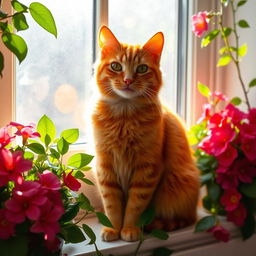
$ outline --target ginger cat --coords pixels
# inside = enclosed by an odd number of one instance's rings
[[[102,239],[106,241],[112,241],[120,238],[126,241],[135,241],[139,239],[141,230],[136,226],[139,216],[150,205],[154,205],[156,216],[154,222],[147,228],[157,228],[169,231],[189,225],[195,222],[199,188],[199,173],[194,163],[183,126],[177,117],[161,105],[158,96],[162,83],[161,73],[159,64],[164,41],[164,37],[161,32],[157,33],[144,46],[136,46],[121,44],[107,27],[103,26],[99,33],[99,43],[101,50],[101,56],[100,63],[97,69],[96,78],[101,97],[98,102],[93,117],[93,121],[97,161],[97,178],[105,212],[111,221],[114,228],[104,227],[102,231]]]

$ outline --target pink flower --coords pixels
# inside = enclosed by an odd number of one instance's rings
[[[216,91],[210,94],[218,100],[216,101],[228,101],[228,97],[221,93],[222,92]]]
[[[81,186],[80,182],[78,182],[78,181],[72,174],[73,171],[69,172],[67,176],[65,172],[63,173],[63,177],[64,185],[66,186],[70,189],[74,191],[78,191]]]
[[[241,202],[236,209],[232,211],[229,211],[227,214],[227,220],[232,222],[238,226],[242,226],[243,225],[245,220],[247,216],[247,211],[243,204]]]
[[[256,177],[256,167],[245,158],[241,159],[239,159],[235,161],[232,167],[232,170],[230,170],[234,173],[236,173],[240,181],[246,183],[250,183],[252,182],[254,177]]]
[[[243,140],[241,148],[246,157],[251,161],[252,161],[256,160],[256,138],[254,139],[245,139]]]
[[[60,182],[57,176],[51,172],[47,170],[46,170],[42,173],[44,174],[39,174],[39,181],[38,181],[42,186],[43,188],[51,190],[58,190],[62,187],[61,186]]]
[[[228,144],[227,148],[224,152],[217,156],[217,159],[220,165],[223,166],[227,166],[227,167],[231,165],[234,160],[235,160],[238,155],[237,150],[229,144]]]
[[[256,108],[251,108],[248,115],[248,118],[250,122],[250,124],[256,124]]]
[[[7,149],[3,148],[1,149],[0,150],[0,186],[6,185],[9,181],[13,181],[20,184],[23,180],[21,173],[30,170],[32,167],[32,162],[23,158],[23,152],[21,151],[12,152]]]
[[[42,206],[44,207],[41,207],[41,215],[39,219],[31,226],[30,231],[34,233],[44,233],[44,236],[45,240],[54,240],[56,236],[56,235],[60,230],[60,226],[58,222],[58,221],[64,213],[64,208],[60,209],[59,207],[55,207],[52,203],[48,202],[47,203]]]
[[[15,223],[9,221],[6,217],[6,209],[0,209],[0,239],[7,239],[14,235],[15,231]]]
[[[214,233],[213,234],[213,235],[217,240],[225,242],[228,242],[230,238],[230,233],[225,229],[221,226],[217,225],[219,226],[215,226],[208,230],[208,232]]]
[[[203,112],[202,116],[198,119],[197,124],[198,124],[204,121],[209,120],[211,116],[210,114],[211,108],[211,104],[204,104],[203,107]]]
[[[20,223],[24,221],[26,217],[32,220],[37,220],[40,216],[40,206],[44,204],[48,200],[44,195],[44,191],[41,190],[41,186],[37,182],[31,181],[25,181],[21,184],[16,186],[13,190],[13,197],[6,201],[5,205],[8,211],[7,211],[6,215],[9,220],[16,223]]]
[[[222,173],[217,173],[216,182],[221,185],[222,188],[226,190],[231,189],[237,188],[237,187],[239,183],[237,175],[233,173],[228,170],[226,172]]]
[[[200,12],[197,14],[192,16],[192,30],[195,35],[199,37],[203,34],[203,32],[208,30],[208,26],[209,20],[207,17],[208,14],[205,10],[204,12]]]
[[[8,126],[0,128],[0,148],[4,147],[10,143],[15,137],[16,136],[13,136],[11,137],[8,132]]]
[[[238,207],[239,202],[241,198],[241,194],[235,189],[229,189],[231,190],[226,190],[222,196],[220,200],[221,204],[224,206],[226,211],[232,211]]]

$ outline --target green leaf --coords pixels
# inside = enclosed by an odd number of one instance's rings
[[[230,103],[236,106],[240,105],[242,101],[239,97],[235,97],[231,99]]]
[[[94,208],[92,207],[90,202],[88,198],[82,193],[76,198],[76,200],[79,204],[81,209],[88,210],[86,211],[93,212],[94,210]]]
[[[167,240],[169,237],[168,233],[166,231],[157,229],[155,229],[151,231],[150,235],[154,236],[155,237],[162,240]]]
[[[3,75],[2,72],[4,68],[4,57],[1,51],[0,54],[0,77],[4,76]]]
[[[4,32],[2,36],[2,38],[3,42],[8,49],[15,54],[19,61],[20,64],[25,58],[27,54],[27,50],[28,51],[26,43],[23,38],[15,34]]]
[[[256,179],[254,179],[254,181],[252,183],[248,184],[242,184],[240,187],[241,192],[245,195],[251,198],[256,198]]]
[[[113,226],[109,219],[108,218],[104,213],[100,212],[96,212],[96,215],[98,219],[101,224],[107,227],[113,228]]]
[[[24,159],[33,160],[34,158],[34,154],[32,152],[26,151],[25,151],[23,155]]]
[[[66,233],[66,237],[67,241],[65,242],[75,243],[79,243],[85,241],[86,239],[83,233],[80,228],[75,225],[69,225],[65,227],[64,228],[64,229]]]
[[[27,147],[32,151],[37,154],[46,154],[44,147],[40,144],[38,143],[30,143],[32,144],[28,144]]]
[[[28,29],[29,26],[28,25],[24,14],[22,13],[18,13],[14,14],[14,15],[12,19],[14,26],[17,30],[18,31],[24,30]]]
[[[168,256],[172,255],[172,254],[174,251],[164,247],[162,247],[154,249],[153,254],[153,256]]]
[[[249,88],[256,86],[256,78],[252,80],[251,81],[249,84]]]
[[[16,0],[12,0],[11,3],[14,9],[18,12],[26,12],[28,8],[27,6],[23,4]]]
[[[222,38],[223,37],[227,37],[231,34],[232,30],[230,27],[225,27],[223,30]]]
[[[212,207],[212,202],[208,195],[204,197],[202,203],[203,201],[203,206],[206,210],[210,211]]]
[[[240,20],[238,23],[238,25],[242,28],[249,28],[250,27],[247,21],[245,20]]]
[[[60,221],[65,222],[71,221],[72,220],[76,217],[78,213],[80,208],[79,207],[79,203],[73,203],[75,204],[70,204],[68,208],[67,208],[65,212],[62,216],[60,220]]]
[[[37,128],[37,130],[40,134],[41,135],[40,139],[44,144],[45,142],[49,143],[49,137],[51,141],[53,141],[56,135],[56,128],[54,124],[50,118],[45,115],[43,116],[42,116],[38,123]]]
[[[209,88],[207,88],[209,87],[205,85],[200,82],[198,82],[197,86],[198,90],[203,96],[208,97],[211,95],[211,92]]]
[[[57,37],[57,30],[55,22],[53,17],[49,9],[42,4],[37,2],[32,2],[29,7],[30,13],[33,19],[43,28],[50,33]]]
[[[78,169],[83,167],[90,163],[93,158],[93,156],[83,153],[79,153],[72,155],[68,160],[67,166],[68,164],[68,166],[78,168]]]
[[[200,176],[201,185],[204,185],[208,183],[213,180],[214,176],[213,173],[209,172],[211,173],[207,173]]]
[[[252,236],[255,232],[255,230],[256,224],[254,215],[250,215],[252,214],[248,215],[243,225],[240,230],[244,241],[245,240],[246,240]]]
[[[57,144],[57,149],[60,154],[63,155],[67,153],[69,149],[69,144],[64,138],[60,138],[60,139]]]
[[[44,142],[47,147],[51,142],[51,138],[48,133],[47,135],[46,133],[45,137]]]
[[[238,55],[242,57],[246,55],[247,51],[247,44],[246,43],[244,44],[243,45],[239,47],[238,51]]]
[[[218,62],[217,65],[218,66],[224,66],[229,64],[232,59],[230,55],[224,55],[220,57]]]
[[[84,178],[84,176],[85,176],[83,172],[80,171],[76,171],[74,177],[78,179]]]
[[[205,47],[209,45],[212,41],[214,39],[217,37],[220,31],[219,29],[216,29],[214,30],[209,33],[202,39],[201,43],[201,47]]]
[[[149,207],[143,212],[139,218],[137,226],[140,227],[144,227],[142,226],[148,225],[152,222],[155,216],[155,211],[153,207],[151,206]]]
[[[52,157],[56,159],[59,159],[60,157],[60,155],[58,151],[53,148],[50,148],[51,156]]]
[[[237,7],[239,7],[243,5],[248,1],[246,0],[242,0],[237,3]]]
[[[8,240],[4,240],[0,239],[0,243],[1,253],[2,256],[18,256],[16,255],[23,256],[27,256],[28,254],[28,242],[26,237],[24,236],[19,235],[19,236],[9,238]]]
[[[7,17],[8,15],[8,14],[1,10],[0,11],[0,18],[3,19]]]
[[[227,53],[225,54],[229,53],[229,51],[233,52],[237,50],[235,47],[223,47],[219,50],[219,54],[221,55],[225,53]]]
[[[79,136],[79,130],[77,129],[68,129],[63,131],[62,132],[60,136],[61,137],[63,137],[67,142],[71,144],[75,142],[75,140],[76,142]]]
[[[86,224],[83,224],[82,227],[87,236],[91,239],[90,240],[89,244],[94,244],[96,241],[96,236],[92,229]]]
[[[93,182],[86,178],[79,178],[80,180],[89,185],[95,185]]]
[[[195,228],[195,232],[200,232],[205,231],[209,229],[215,225],[216,223],[216,217],[214,216],[208,216],[204,217],[198,221]]]
[[[217,201],[220,196],[221,192],[220,186],[218,184],[214,183],[210,184],[208,184],[207,187],[208,194],[210,199],[213,201]]]

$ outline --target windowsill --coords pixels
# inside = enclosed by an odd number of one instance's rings
[[[164,241],[156,238],[151,237],[147,237],[140,249],[140,255],[152,255],[151,253],[155,248],[162,247],[166,247],[176,252],[172,255],[193,255],[187,252],[189,252],[194,249],[209,246],[211,247],[215,245],[219,248],[222,246],[225,248],[235,243],[236,245],[240,243],[239,248],[246,246],[246,252],[250,246],[247,242],[242,242],[239,231],[233,224],[226,222],[223,226],[229,230],[231,234],[231,241],[227,244],[222,243],[215,240],[209,232],[209,234],[206,232],[194,233],[194,226],[192,226],[169,233],[169,239]],[[105,242],[101,241],[100,235],[101,225],[94,216],[85,220],[86,224],[90,226],[94,231],[97,237],[96,243],[99,250],[105,255],[113,254],[114,255],[134,255],[138,242],[125,242],[121,240],[116,241],[112,242]],[[87,245],[87,241],[81,243],[75,244],[68,244],[64,245],[63,250],[63,254],[67,254],[69,256],[75,255],[79,255],[88,256],[95,255],[95,249],[93,245]],[[218,255],[209,253],[205,254],[203,252],[198,254],[192,254],[201,256],[205,255],[209,256],[212,255]],[[256,239],[255,234],[249,241],[253,239],[254,241],[250,243],[255,245]],[[244,254],[242,255],[256,255],[256,254]],[[238,254],[230,254],[233,255],[240,255]]]

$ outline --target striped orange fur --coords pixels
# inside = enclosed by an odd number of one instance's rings
[[[97,161],[97,177],[105,211],[115,228],[103,228],[102,235],[103,240],[109,241],[121,238],[127,241],[135,241],[139,239],[140,231],[136,226],[139,216],[151,204],[155,207],[156,218],[148,228],[164,228],[168,231],[194,223],[196,219],[196,212],[199,190],[199,180],[198,171],[194,163],[183,126],[177,117],[167,109],[161,105],[158,96],[162,83],[161,72],[159,66],[164,40],[163,33],[157,33],[143,46],[133,46],[120,43],[105,25],[99,32],[99,42],[101,50],[101,57],[96,76],[98,86],[101,96],[97,103],[96,109],[93,115],[93,121]]]

